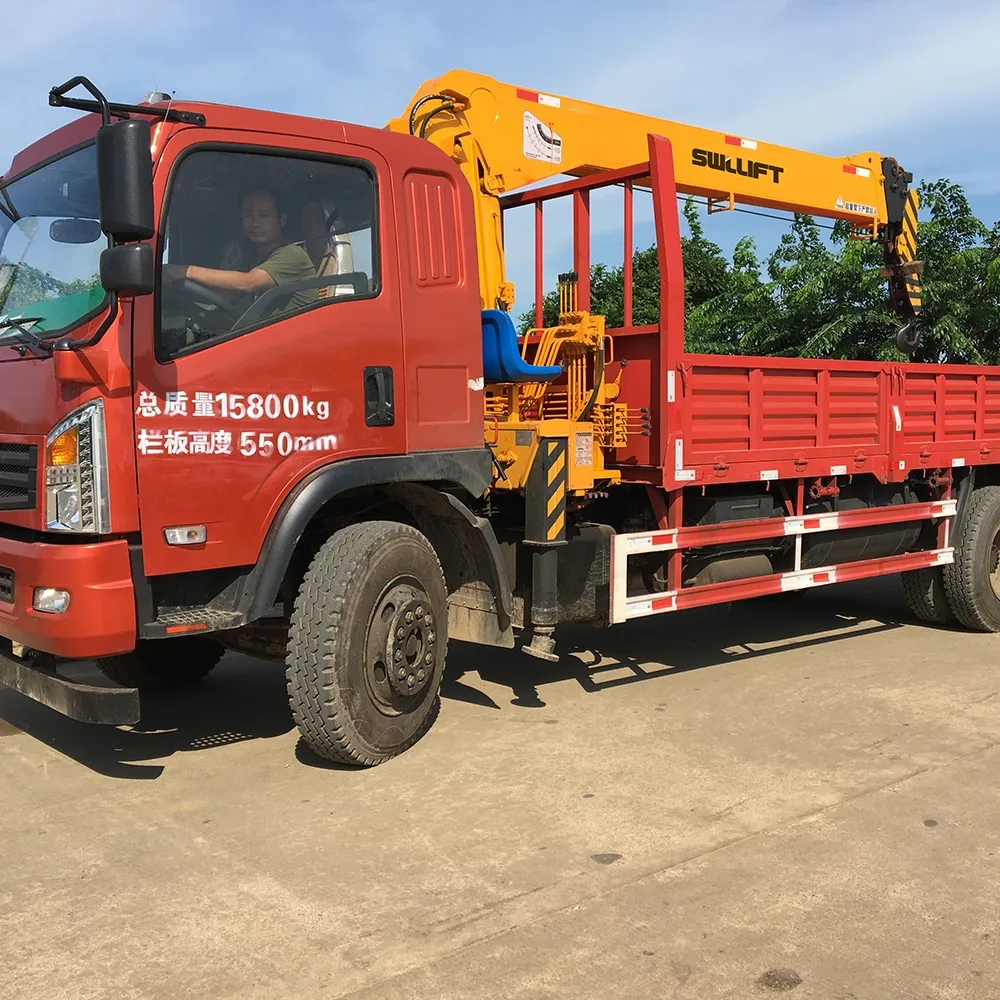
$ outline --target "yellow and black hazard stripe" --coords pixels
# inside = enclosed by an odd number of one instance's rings
[[[915,261],[917,252],[917,245],[919,198],[916,190],[910,189],[907,194],[900,234],[897,243],[897,250],[901,263],[905,265]],[[906,273],[905,281],[907,296],[914,316],[919,316],[922,306],[921,281],[919,272]]]
[[[919,199],[917,191],[911,188],[907,193],[900,234],[897,244],[898,253],[902,264],[916,259],[917,243]]]
[[[911,275],[907,275],[905,280],[908,299],[914,316],[919,316],[922,309],[922,295],[921,280],[919,275],[915,274]]]
[[[545,540],[552,542],[565,538],[567,466],[567,439],[543,440],[543,446],[546,450],[546,505]]]
[[[526,541],[545,544],[557,544],[566,540],[566,510],[568,443],[566,438],[545,438],[540,441],[527,483],[526,508]]]

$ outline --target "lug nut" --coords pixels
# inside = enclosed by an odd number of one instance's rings
[[[432,625],[433,621],[432,617],[429,613],[424,618],[424,623],[429,626]]]
[[[419,617],[423,614],[423,610],[422,606],[418,606],[416,609],[415,613],[417,617]]]
[[[405,616],[406,623],[412,623],[414,619],[414,616],[412,612],[407,612]]]
[[[417,679],[422,682],[426,678],[426,673],[423,669],[419,669],[417,673]]]
[[[396,650],[395,655],[394,653],[394,658],[397,662],[401,660],[402,658],[402,654],[401,650]]]
[[[404,667],[400,667],[398,671],[398,678],[403,679],[406,675],[406,670]]]
[[[413,686],[415,679],[413,675],[412,674],[408,676],[407,681],[408,686]]]
[[[434,631],[430,631],[427,635],[427,642],[432,643],[435,641],[436,635]]]
[[[396,634],[397,638],[401,639],[405,636],[405,631],[403,627],[399,627]]]
[[[424,662],[429,665],[432,661],[432,655],[429,651],[425,656],[424,658]]]

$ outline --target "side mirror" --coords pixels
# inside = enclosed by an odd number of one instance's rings
[[[148,120],[136,118],[117,121],[101,127],[96,136],[100,225],[103,232],[115,239],[124,242],[149,239],[155,232],[152,179],[152,159],[150,151],[150,124]]]
[[[102,286],[108,291],[127,296],[141,296],[151,294],[155,287],[155,276],[152,244],[147,243],[132,243],[104,249],[100,258],[100,277]]]
[[[90,244],[98,241],[102,236],[102,230],[99,222],[93,220],[78,218],[55,219],[49,226],[49,237],[54,242],[64,244]]]

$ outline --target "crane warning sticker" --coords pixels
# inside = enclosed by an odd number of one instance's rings
[[[525,111],[523,122],[523,155],[528,158],[550,163],[558,164],[562,163],[562,140],[560,136],[529,111]]]
[[[839,194],[835,205],[835,209],[863,215],[877,216],[877,207],[849,201],[845,202],[842,196]]]

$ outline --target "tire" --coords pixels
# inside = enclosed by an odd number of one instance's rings
[[[1000,632],[1000,487],[992,486],[974,490],[970,495],[960,524],[956,524],[954,530],[954,563],[943,566],[943,579],[949,605],[958,622],[970,629],[983,632]]]
[[[425,536],[410,526],[390,521],[371,521],[348,526],[332,535],[317,552],[303,578],[291,617],[286,664],[287,687],[292,716],[306,745],[321,758],[364,768],[380,764],[411,748],[432,726],[440,709],[440,687],[447,651],[448,608],[445,579],[438,557]]]
[[[200,682],[218,663],[227,650],[220,642],[203,637],[182,637],[168,640],[140,640],[133,652],[97,660],[97,666],[111,680],[123,686],[137,688],[141,691],[162,692],[188,687]]]
[[[900,574],[904,600],[911,613],[919,620],[928,624],[945,626],[954,624],[956,620],[949,604],[944,582],[942,567],[929,567]]]

